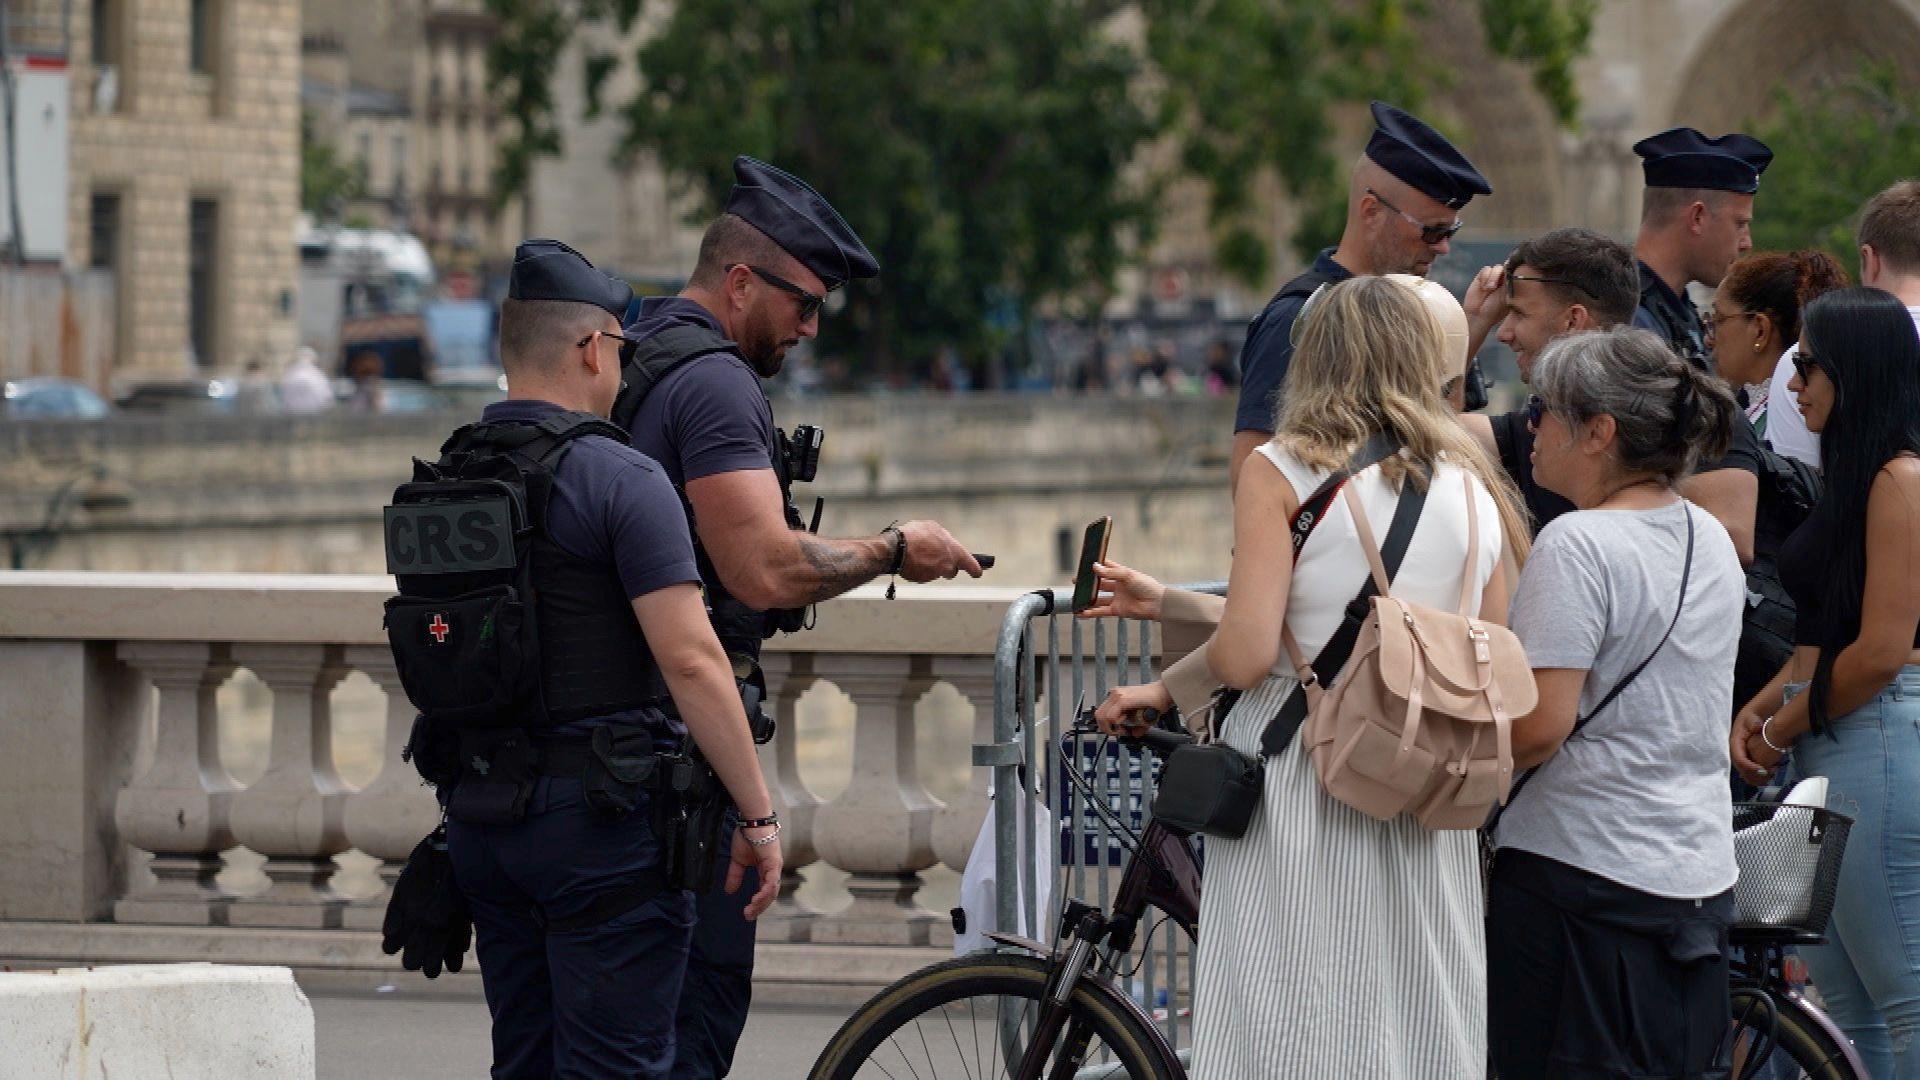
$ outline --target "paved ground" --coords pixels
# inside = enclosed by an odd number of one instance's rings
[[[490,1060],[487,1010],[482,1002],[410,998],[397,994],[314,994],[311,999],[316,1016],[318,1080],[369,1080],[386,1077],[404,1077],[408,1080],[469,1080],[486,1077]],[[737,1054],[733,1076],[745,1080],[784,1080],[803,1077],[820,1049],[852,1009],[765,1005],[754,1008]]]

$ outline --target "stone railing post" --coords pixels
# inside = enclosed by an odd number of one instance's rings
[[[776,738],[758,748],[762,771],[781,820],[781,846],[785,861],[779,895],[773,907],[760,920],[760,940],[808,941],[813,918],[818,913],[795,898],[802,881],[799,871],[820,859],[815,841],[817,811],[822,803],[801,778],[798,762],[797,702],[817,680],[813,672],[811,653],[767,652],[760,658],[767,689],[767,707],[776,722]]]
[[[262,868],[271,885],[261,894],[236,900],[229,918],[234,925],[338,929],[345,900],[330,887],[337,868],[332,857],[348,849],[344,818],[347,790],[336,773],[332,757],[330,690],[346,674],[337,646],[295,645],[243,645],[233,649],[234,661],[251,669],[272,691],[272,732],[267,773],[235,798],[232,810],[233,836],[267,859]]]
[[[815,921],[812,939],[819,942],[914,945],[929,945],[938,916],[918,905],[914,898],[923,883],[918,872],[936,863],[932,842],[933,817],[941,804],[924,788],[917,771],[913,708],[933,683],[924,660],[901,655],[870,654],[816,655],[815,675],[835,684],[853,700],[856,709],[852,776],[846,791],[817,811],[815,844],[823,861],[851,874],[847,886],[854,902],[845,912]]]
[[[342,920],[348,929],[380,929],[391,889],[413,848],[439,821],[440,811],[431,789],[425,786],[413,765],[401,759],[416,713],[401,687],[390,649],[383,646],[350,646],[344,651],[345,664],[366,674],[383,690],[387,700],[385,739],[380,771],[367,787],[347,796],[344,822],[347,838],[357,850],[381,860],[378,872],[384,886],[379,895],[349,903]]]
[[[151,853],[152,883],[136,887],[114,906],[114,917],[118,922],[217,926],[227,923],[230,897],[214,880],[222,867],[221,853],[235,844],[229,816],[237,786],[220,761],[215,692],[234,670],[225,647],[201,643],[122,643],[117,655],[153,683],[159,693],[152,763],[117,797],[114,818],[119,835],[133,847]]]
[[[989,809],[988,792],[989,768],[971,767],[965,796],[943,808],[935,817],[933,836],[934,849],[941,862],[957,872],[963,872]],[[950,683],[973,708],[972,745],[983,745],[993,742],[994,692],[993,659],[984,657],[935,657],[930,671],[935,679]]]

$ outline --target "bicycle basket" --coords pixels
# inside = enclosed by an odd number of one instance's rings
[[[1825,935],[1835,899],[1843,855],[1852,819],[1827,809],[1786,804],[1745,802],[1733,804],[1734,847],[1740,876],[1734,888],[1739,928],[1774,929]]]

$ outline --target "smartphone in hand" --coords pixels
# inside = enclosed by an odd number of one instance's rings
[[[1112,517],[1104,516],[1088,526],[1084,534],[1077,567],[1072,600],[1072,612],[1078,613],[1093,605],[1098,595],[1097,580],[1093,564],[1105,561],[1112,527]]]

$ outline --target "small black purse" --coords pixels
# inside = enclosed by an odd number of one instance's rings
[[[1243,837],[1264,790],[1264,761],[1220,742],[1182,745],[1165,759],[1152,807],[1152,818],[1178,832],[1230,838]]]

